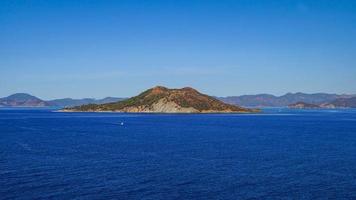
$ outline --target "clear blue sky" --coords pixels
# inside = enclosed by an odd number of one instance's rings
[[[278,1],[274,0],[219,0],[181,1],[129,0],[106,1],[24,0],[0,0],[0,96],[5,96],[17,92],[27,92],[45,99],[68,97],[80,97],[131,96],[147,88],[157,85],[172,87],[192,86],[207,94],[219,96],[264,93],[270,93],[278,95],[288,92],[305,92],[356,93],[356,1],[346,0],[315,0],[311,1],[293,0]]]

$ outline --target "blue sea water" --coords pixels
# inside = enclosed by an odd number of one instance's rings
[[[44,109],[0,109],[0,199],[229,199],[356,199],[356,110],[304,110],[272,109],[264,110],[264,114],[176,114],[66,113],[54,112]]]

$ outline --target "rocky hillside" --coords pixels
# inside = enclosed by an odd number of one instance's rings
[[[121,101],[115,103],[99,104],[91,104],[64,109],[61,111],[77,111],[102,112],[106,111],[125,112],[143,112],[166,113],[226,113],[235,112],[239,113],[254,112],[258,111],[224,103],[221,101],[207,95],[203,94],[192,88],[187,87],[180,89],[170,89],[160,86],[158,86],[147,90],[137,96]]]

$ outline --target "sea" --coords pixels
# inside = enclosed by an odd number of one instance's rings
[[[136,199],[168,200],[173,199],[301,199],[356,199],[356,109],[327,110],[294,110],[283,108],[265,109],[259,114],[135,114],[113,113],[66,113],[58,112],[54,109],[2,108],[0,112],[0,199],[121,199],[125,200]]]

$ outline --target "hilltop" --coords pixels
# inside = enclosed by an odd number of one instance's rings
[[[0,106],[13,107],[40,107],[49,106],[49,104],[47,102],[36,97],[25,93],[17,93],[7,97],[1,98],[0,99]]]
[[[160,113],[231,113],[229,112],[238,113],[256,112],[258,111],[234,105],[227,104],[210,96],[203,94],[192,88],[188,87],[180,89],[170,89],[160,86],[158,86],[147,90],[136,96],[119,102],[102,104],[91,104],[64,109],[61,111],[72,111],[95,112],[113,111],[116,112],[137,112]]]

